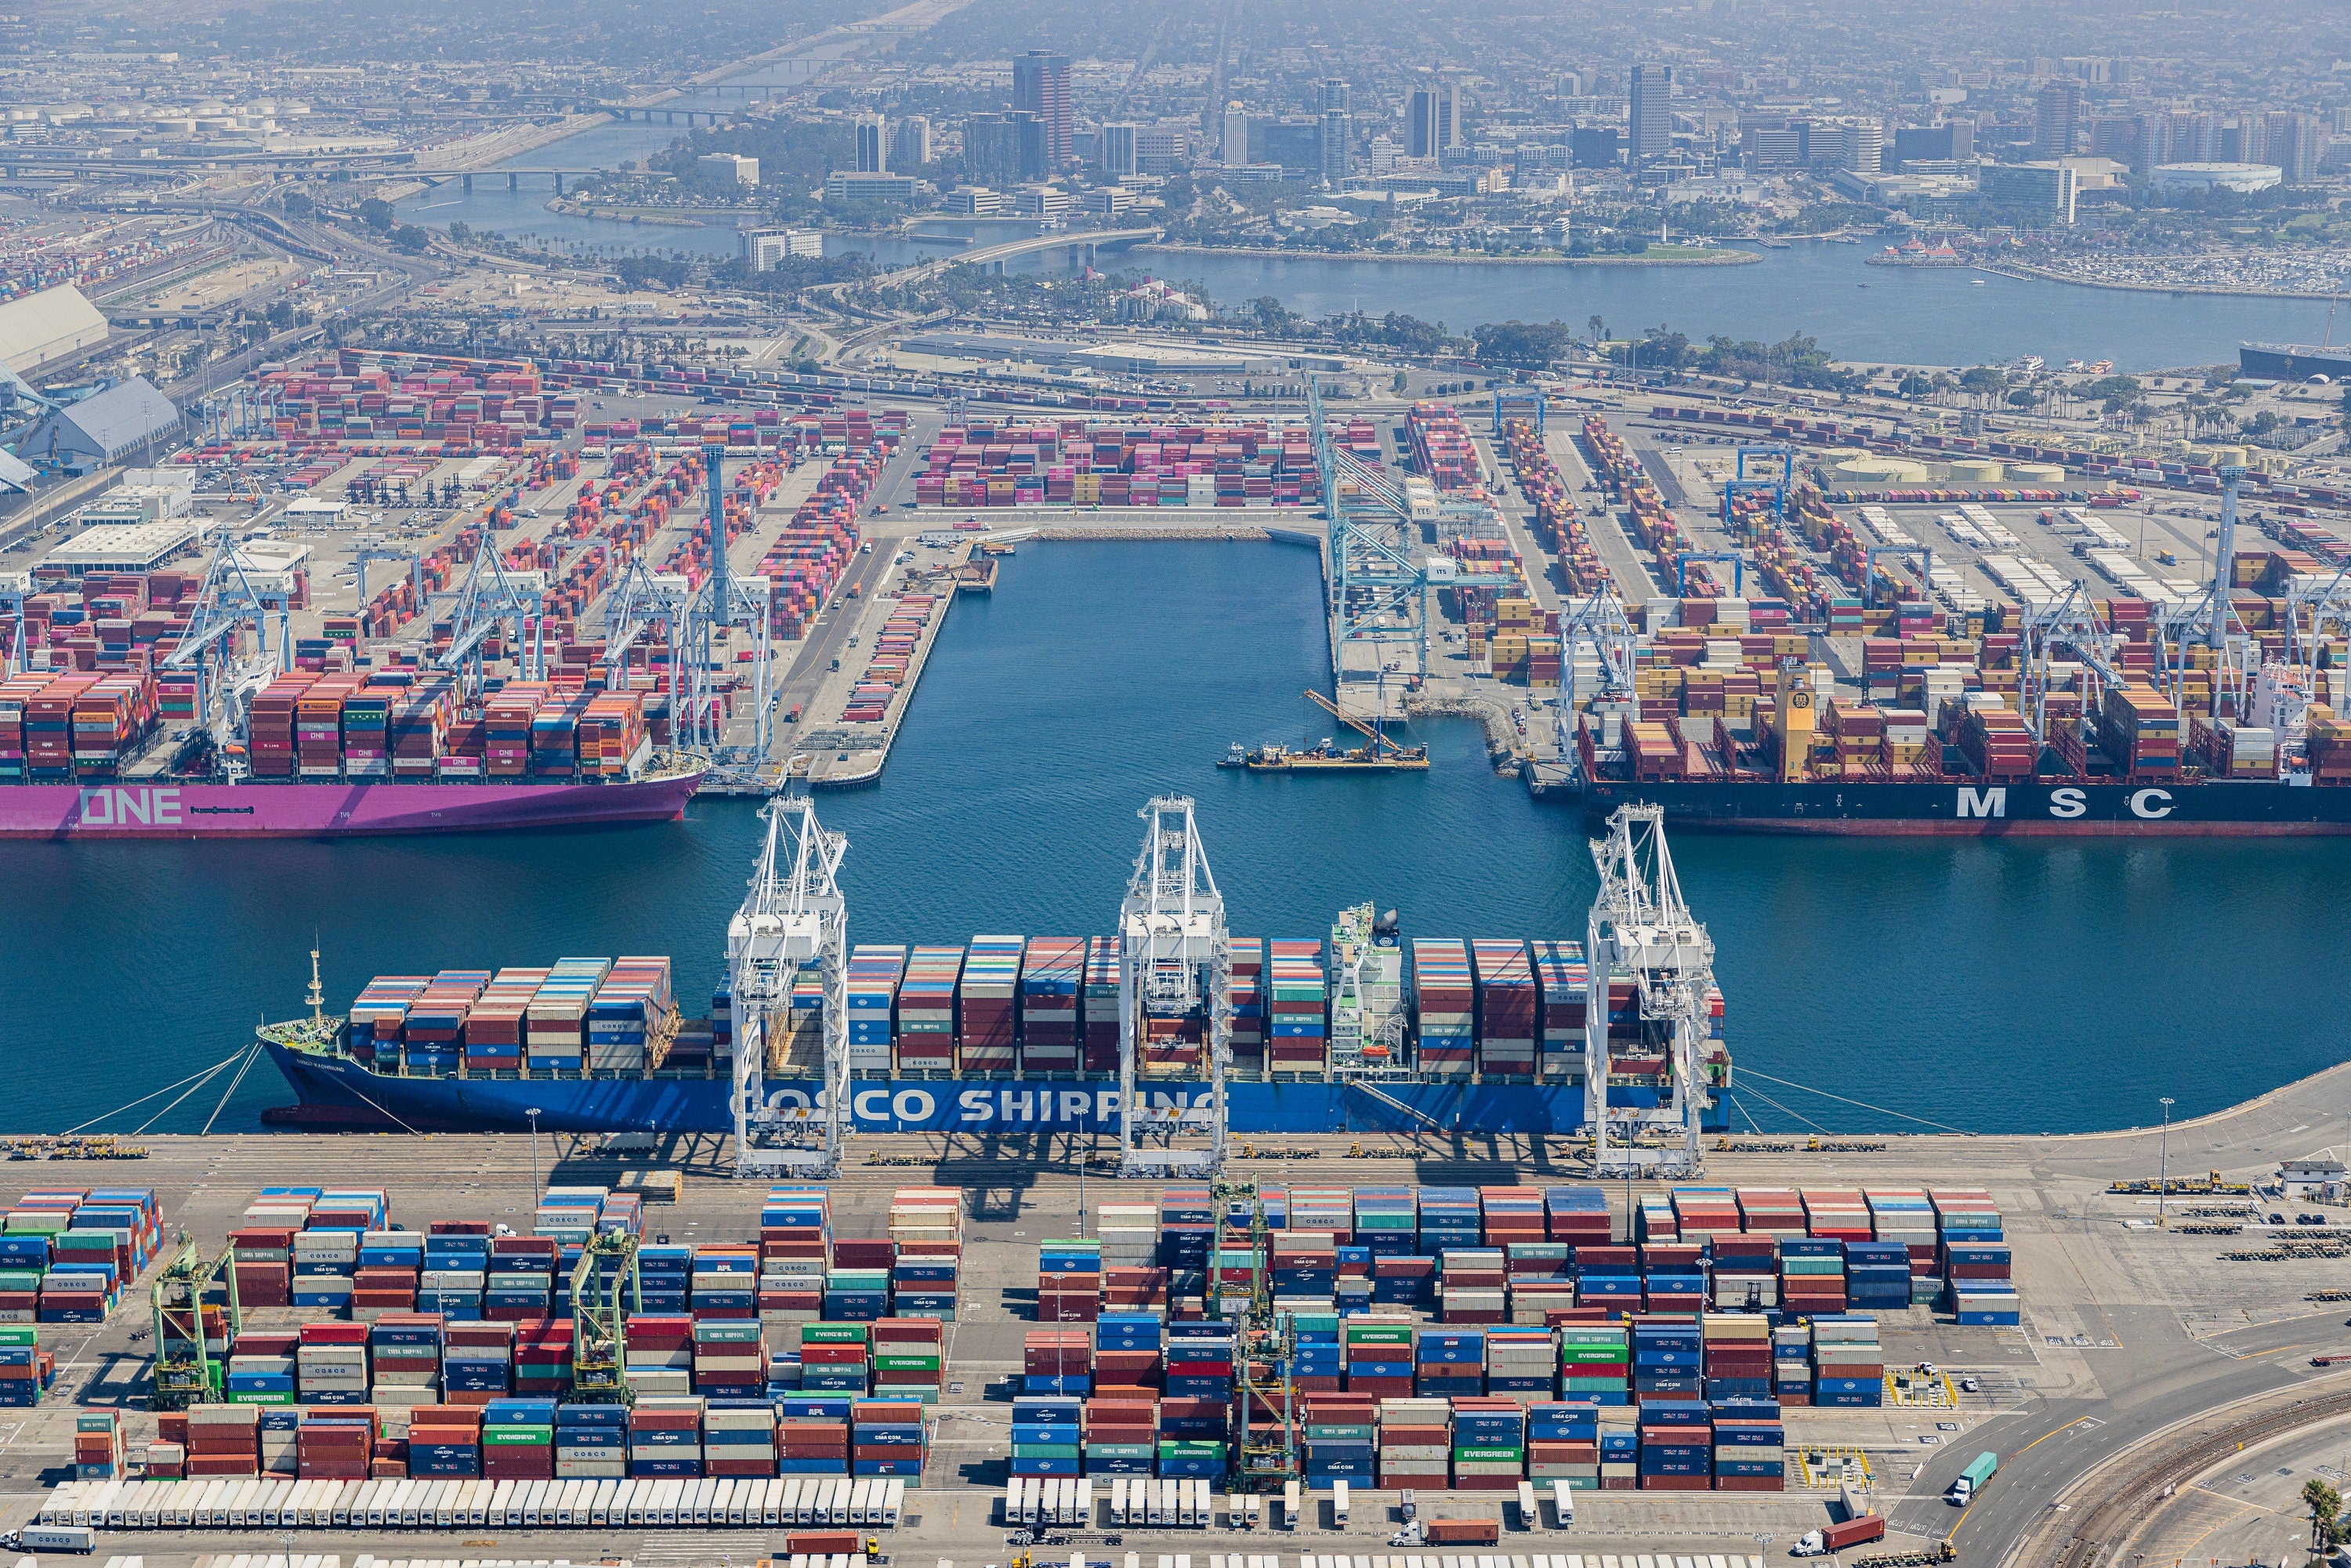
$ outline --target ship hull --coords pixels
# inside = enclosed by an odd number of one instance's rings
[[[700,779],[699,771],[653,779],[603,784],[538,784],[357,782],[206,784],[151,781],[84,786],[30,784],[0,788],[0,840],[192,840],[263,838],[321,838],[542,829],[678,820]]]
[[[1585,813],[1604,818],[1624,803],[1643,802],[1661,806],[1669,826],[1729,832],[1882,836],[2156,837],[2300,837],[2351,834],[2351,788],[2295,786],[2268,781],[2154,786],[2105,783],[2030,782],[2007,784],[1668,781],[1637,783],[1604,779],[1584,786]]]
[[[728,1081],[702,1079],[533,1080],[379,1076],[346,1056],[319,1056],[268,1043],[266,1048],[298,1096],[298,1105],[267,1117],[271,1124],[300,1127],[477,1132],[528,1130],[534,1108],[541,1131],[725,1134],[733,1130]],[[1573,1133],[1583,1126],[1585,1099],[1581,1086],[1427,1082],[1382,1083],[1376,1092],[1417,1114],[1407,1113],[1348,1083],[1228,1083],[1229,1128],[1238,1134],[1468,1132],[1529,1134]],[[998,1135],[1047,1132],[1115,1132],[1119,1123],[1117,1080],[868,1080],[852,1082],[852,1116],[859,1132],[930,1132]],[[768,1081],[768,1103],[787,1111],[818,1106],[823,1087],[815,1081]],[[1206,1082],[1142,1084],[1155,1109],[1186,1107],[1209,1099]]]

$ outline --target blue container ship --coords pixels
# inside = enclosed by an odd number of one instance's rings
[[[709,1019],[682,1019],[669,998],[666,958],[560,959],[550,967],[378,977],[339,1016],[323,1011],[314,982],[310,1019],[262,1026],[258,1041],[293,1092],[296,1103],[264,1113],[267,1124],[316,1129],[496,1131],[538,1128],[579,1133],[726,1133],[733,1130],[730,1017],[723,990]],[[1447,1051],[1419,1062],[1420,1009],[1405,986],[1396,1051],[1375,1074],[1351,1071],[1343,1050],[1321,1051],[1351,986],[1312,984],[1319,942],[1266,944],[1290,957],[1264,976],[1233,975],[1237,1027],[1263,979],[1273,997],[1274,1039],[1236,1028],[1236,1061],[1225,1082],[1229,1127],[1237,1134],[1479,1132],[1530,1134],[1578,1133],[1585,1124],[1583,964],[1574,943],[1520,944],[1538,962],[1513,969],[1511,1004],[1430,1016]],[[976,1071],[936,1045],[962,1004],[936,987],[916,988],[902,948],[857,948],[851,960],[850,1117],[865,1133],[1115,1133],[1120,1124],[1115,978],[1050,1008],[1025,1008],[1006,1050],[990,1034],[990,1061],[1009,1059],[1009,1069]],[[1609,988],[1610,1104],[1656,1109],[1675,1092],[1659,1022],[1642,1019],[1631,980],[1619,976]],[[763,1089],[769,1106],[782,1112],[823,1110],[819,987],[795,985],[789,1014],[771,1023]],[[1210,1101],[1200,1029],[1156,1071],[1137,1071],[1136,1091],[1155,1118]],[[1731,1070],[1716,1005],[1708,1065],[1708,1123],[1719,1120]],[[1038,938],[1027,946],[1065,967],[1071,938]],[[1448,975],[1440,1005],[1457,1010],[1470,994]],[[1521,993],[1531,972],[1543,989],[1530,1010]],[[1467,1019],[1491,1019],[1498,1035],[1468,1033]],[[1085,1040],[1080,1071],[1069,1071],[1074,1040]],[[971,1009],[995,1030],[997,1010]]]

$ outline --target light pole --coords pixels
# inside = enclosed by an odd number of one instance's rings
[[[2175,1102],[2174,1097],[2163,1096],[2159,1102],[2163,1111],[2163,1122],[2159,1145],[2158,1228],[2167,1228],[2168,1171],[2168,1133],[2170,1110]]]
[[[293,1550],[298,1539],[294,1533],[289,1532],[279,1535],[279,1542],[285,1552],[287,1568],[293,1568]]]
[[[531,1107],[527,1109],[525,1113],[530,1124],[530,1140],[533,1163],[533,1198],[535,1204],[540,1192],[540,1170],[537,1140],[538,1118],[542,1113],[541,1108]]]

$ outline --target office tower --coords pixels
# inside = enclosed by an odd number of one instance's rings
[[[1883,138],[1882,122],[1875,118],[1865,118],[1847,122],[1843,128],[1840,166],[1850,172],[1865,174],[1876,174],[1882,172]]]
[[[1458,83],[1443,81],[1432,87],[1414,89],[1407,101],[1405,146],[1408,155],[1415,158],[1439,158],[1445,150],[1460,145]]]
[[[1223,115],[1219,161],[1227,167],[1241,167],[1253,161],[1253,120],[1249,112],[1238,104],[1228,104]]]
[[[1328,108],[1322,113],[1319,149],[1322,178],[1335,187],[1352,174],[1352,152],[1353,138],[1353,115],[1343,108]]]
[[[2081,115],[2081,82],[2071,76],[2053,78],[2043,84],[2037,96],[2034,149],[2036,159],[2062,158],[2073,155]]]
[[[933,162],[932,127],[925,116],[909,116],[897,121],[891,141],[891,162],[901,170],[915,170]]]
[[[1352,111],[1352,99],[1350,85],[1343,78],[1332,78],[1322,80],[1318,85],[1316,108],[1319,114],[1327,114],[1332,111]]]
[[[1662,158],[1670,149],[1673,119],[1674,78],[1671,66],[1652,63],[1636,64],[1631,70],[1628,108],[1630,162],[1636,166]]]
[[[965,177],[976,183],[1001,186],[1045,177],[1044,127],[1037,116],[1023,111],[968,116],[965,121]]]
[[[1100,140],[1102,167],[1104,173],[1113,179],[1139,173],[1137,126],[1132,122],[1113,122],[1102,125]]]
[[[1074,124],[1069,57],[1049,51],[1033,50],[1014,59],[1013,110],[1033,115],[1043,128],[1046,158],[1050,166],[1060,166],[1072,157]]]
[[[860,115],[855,123],[855,167],[857,172],[867,173],[885,172],[887,169],[886,121],[881,114]]]

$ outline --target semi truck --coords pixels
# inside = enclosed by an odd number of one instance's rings
[[[1818,1556],[1885,1539],[1887,1525],[1882,1516],[1870,1512],[1802,1534],[1794,1544],[1791,1554],[1801,1557]]]
[[[13,1551],[62,1552],[91,1554],[96,1549],[96,1532],[88,1526],[29,1524],[0,1539],[0,1544]]]
[[[1992,1450],[1980,1453],[1952,1483],[1946,1495],[1949,1501],[1956,1506],[1965,1507],[1973,1500],[1998,1469],[1998,1457]]]

